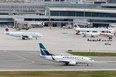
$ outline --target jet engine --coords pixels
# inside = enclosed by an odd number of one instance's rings
[[[68,63],[70,64],[68,65],[74,65],[78,64],[74,61],[72,61]]]
[[[30,36],[22,35],[22,38],[23,40],[32,39],[32,36]]]

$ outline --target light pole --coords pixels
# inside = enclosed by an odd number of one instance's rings
[[[51,20],[50,13],[51,15],[50,10],[50,8],[48,6],[48,19],[49,17],[48,25],[50,28],[51,30]]]
[[[84,24],[85,22],[84,28],[86,26],[86,22],[85,15],[85,0],[83,0],[84,10]]]

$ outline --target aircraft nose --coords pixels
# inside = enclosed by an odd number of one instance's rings
[[[37,38],[38,37],[42,37],[43,35],[39,33],[36,33]]]
[[[40,34],[40,38],[41,37],[44,35]]]
[[[95,60],[91,60],[91,62],[95,62]]]
[[[90,58],[89,60],[92,62],[94,62],[96,61]]]

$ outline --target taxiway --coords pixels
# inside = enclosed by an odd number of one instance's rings
[[[50,52],[54,54],[65,55],[71,55],[67,53],[68,50],[80,52],[109,52],[116,53],[116,39],[114,36],[111,42],[111,45],[104,45],[105,42],[101,41],[97,42],[90,42],[86,40],[89,38],[85,38],[80,35],[75,35],[75,31],[71,29],[54,28],[50,29],[48,28],[50,27],[47,27],[43,28],[37,28],[28,30],[28,31],[33,32],[39,32],[45,36],[42,37],[37,40],[34,39],[30,40],[21,40],[21,38],[14,37],[10,36],[4,34],[4,28],[0,28],[0,65],[0,69],[1,71],[6,70],[14,70],[14,71],[18,70],[22,71],[27,70],[48,70],[85,70],[116,70],[116,57],[91,57],[97,62],[89,65],[90,66],[83,65],[69,66],[65,66],[61,63],[57,63],[45,60],[45,59],[40,58],[39,54],[39,50],[38,43],[43,43]],[[107,40],[107,38],[106,37],[102,37],[103,40]],[[16,31],[12,29],[10,29],[13,31]],[[22,29],[21,31],[23,31]]]
[[[0,69],[3,70],[1,69],[6,70],[21,70],[19,71],[23,70],[21,71],[25,70],[29,71],[30,70],[39,70],[37,71],[46,70],[88,70],[86,69],[90,70],[88,69],[95,70],[104,70],[102,69],[106,70],[104,69],[109,70],[107,69],[111,70],[115,70],[116,66],[116,57],[92,57],[96,62],[87,66],[85,64],[81,64],[74,66],[66,66],[62,63],[58,63],[49,61],[44,59],[39,56],[39,51],[0,51]]]

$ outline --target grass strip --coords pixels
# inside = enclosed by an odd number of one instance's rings
[[[116,77],[116,71],[40,71],[38,72],[0,72],[0,77]]]
[[[116,53],[109,53],[97,52],[67,52],[74,55],[85,56],[111,56],[116,57]]]

